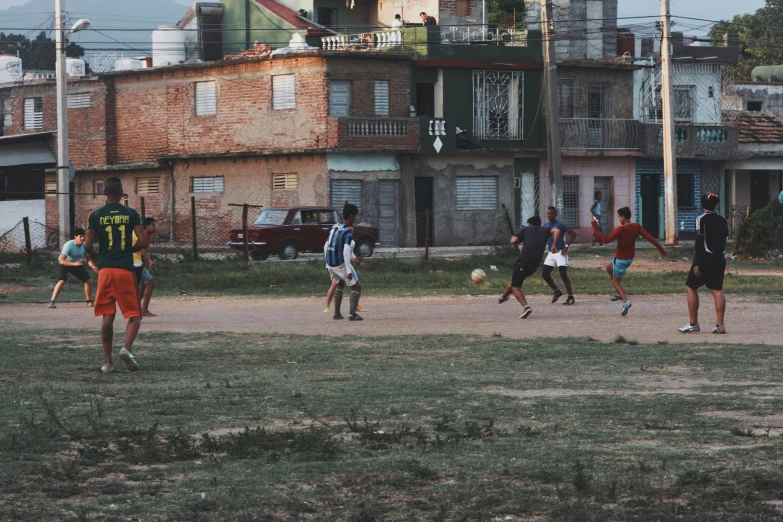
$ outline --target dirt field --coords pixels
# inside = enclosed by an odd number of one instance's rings
[[[160,316],[143,320],[141,331],[202,332],[223,331],[341,336],[346,335],[375,336],[422,334],[456,334],[486,336],[496,334],[513,338],[544,337],[590,337],[603,341],[612,341],[619,335],[643,343],[667,342],[762,344],[780,344],[781,327],[774,318],[783,317],[783,302],[760,302],[751,298],[733,298],[729,296],[726,324],[729,335],[710,334],[714,320],[714,308],[710,294],[702,292],[702,333],[682,335],[676,329],[687,321],[685,295],[663,295],[631,296],[634,304],[626,318],[619,316],[620,304],[608,301],[608,296],[577,297],[577,304],[570,307],[550,303],[548,297],[536,296],[529,300],[535,312],[526,320],[516,319],[522,308],[512,299],[500,306],[492,296],[392,298],[364,298],[361,303],[367,310],[362,323],[335,320],[323,312],[322,297],[288,299],[212,298],[186,297],[154,300],[151,308]],[[85,337],[98,336],[100,320],[92,316],[92,310],[76,303],[63,303],[52,311],[42,304],[0,304],[0,320],[40,328],[86,328]],[[344,303],[347,312],[347,298]]]

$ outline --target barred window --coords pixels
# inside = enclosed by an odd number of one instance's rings
[[[474,101],[474,136],[480,139],[511,140],[521,140],[523,136],[523,73],[516,71],[498,71],[476,70],[473,73]]]
[[[275,173],[273,176],[273,190],[298,190],[298,173]]]
[[[216,100],[216,82],[212,81],[207,82],[199,82],[195,83],[195,112],[196,116],[201,116],[214,115],[217,113]]]
[[[224,190],[224,176],[215,176],[213,177],[191,177],[191,193],[222,193]]]
[[[574,227],[579,226],[578,219],[579,185],[579,176],[563,176],[563,202],[562,215],[560,220],[570,227]]]
[[[137,195],[144,195],[155,194],[159,193],[159,178],[138,178],[136,181],[136,191]]]
[[[460,177],[456,178],[456,210],[460,211],[483,210],[497,210],[498,206],[498,177],[484,176],[482,177]]]
[[[67,99],[67,109],[76,109],[89,108],[91,105],[91,97],[90,93],[77,93],[73,94],[68,94]]]
[[[558,81],[559,97],[559,116],[562,118],[575,118],[575,93],[576,83],[574,79],[561,79]]]
[[[41,97],[37,97],[33,98],[26,98],[24,101],[24,128],[28,130],[35,129],[39,129],[43,128],[43,103]]]
[[[291,74],[289,75],[284,75],[274,76],[272,79],[273,103],[273,110],[291,109],[296,107],[295,92],[295,75]]]
[[[57,197],[57,181],[46,181],[44,190],[46,199],[53,199]]]

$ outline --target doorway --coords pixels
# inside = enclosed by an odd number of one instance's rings
[[[430,213],[430,246],[433,246],[433,239],[434,221],[432,209],[433,209],[433,178],[429,177],[418,177],[414,178],[415,196],[416,228],[417,247],[425,247],[426,229],[426,213],[429,209]]]
[[[660,237],[659,223],[660,219],[659,209],[660,179],[658,175],[643,175],[641,181],[641,198],[642,202],[641,215],[641,224],[646,231],[656,238]]]
[[[612,196],[613,177],[594,177],[594,191],[598,191],[602,192],[601,208],[600,227],[603,232],[608,235],[612,230],[612,219],[613,215]]]
[[[753,211],[765,207],[770,201],[770,196],[768,172],[766,171],[751,171],[750,176],[750,204]]]

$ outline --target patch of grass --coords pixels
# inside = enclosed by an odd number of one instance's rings
[[[716,345],[709,351],[693,345],[649,345],[643,350],[627,350],[628,341],[604,343],[589,339],[532,341],[494,337],[439,336],[359,338],[360,350],[338,338],[272,335],[141,333],[135,351],[143,367],[139,373],[100,374],[100,346],[85,347],[79,331],[51,332],[11,327],[0,340],[0,520],[106,519],[111,520],[451,520],[536,519],[559,520],[780,519],[770,501],[783,495],[783,473],[778,469],[783,447],[752,440],[764,434],[727,417],[704,415],[704,411],[773,412],[783,408],[783,399],[724,383],[753,380],[761,391],[779,380],[783,362],[777,355],[781,347]],[[681,381],[689,393],[671,393],[665,382]]]

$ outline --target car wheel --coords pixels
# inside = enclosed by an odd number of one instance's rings
[[[294,241],[287,241],[281,245],[279,250],[278,255],[281,260],[292,260],[297,258],[298,254],[298,244]]]
[[[373,242],[369,240],[361,240],[358,246],[358,255],[363,258],[372,256],[374,248]]]
[[[253,260],[258,261],[262,261],[266,260],[269,256],[269,252],[265,252],[251,251],[250,256]]]

